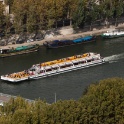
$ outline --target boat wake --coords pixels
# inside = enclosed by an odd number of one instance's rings
[[[110,63],[116,62],[120,59],[123,59],[124,57],[124,53],[119,54],[110,56],[104,58],[105,60],[106,61]]]
[[[119,61],[110,60],[112,61],[109,61],[109,63],[114,63]]]

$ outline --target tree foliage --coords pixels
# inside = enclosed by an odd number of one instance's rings
[[[66,20],[70,20],[70,24],[73,24],[74,27],[79,27],[83,28],[84,25],[89,24],[90,24],[92,28],[92,23],[98,20],[105,20],[107,26],[108,25],[109,27],[109,20],[113,18],[116,18],[116,23],[118,18],[124,15],[124,2],[121,0],[113,0],[115,1],[109,0],[100,1],[92,0],[63,0],[22,0],[20,3],[20,0],[5,0],[5,3],[10,6],[11,12],[14,16],[14,22],[12,27],[14,27],[17,34],[18,33],[22,33],[26,31],[30,33],[31,32],[38,32],[38,30],[45,30],[50,29],[54,27],[58,28],[58,22],[64,23],[60,25],[64,25]],[[4,25],[6,20],[5,21],[3,17],[7,15],[4,15],[5,7],[1,3],[0,8],[0,27]],[[12,26],[8,27],[11,28],[11,27]],[[6,28],[5,31],[6,33]]]
[[[4,0],[4,2],[7,6],[8,5],[12,6],[14,1],[15,0]]]
[[[5,17],[4,13],[3,13],[5,9],[4,10],[4,6],[0,1],[0,30],[2,30],[2,27],[5,21],[4,22]]]
[[[85,122],[92,123],[92,124],[97,123],[115,124],[119,124],[123,122],[124,124],[123,120],[124,114],[123,110],[124,106],[124,79],[114,78],[112,79],[108,79],[100,81],[98,84],[93,84],[89,86],[86,93],[82,97],[80,100],[80,101],[85,107],[84,115],[86,115],[84,119]]]
[[[86,9],[86,5],[85,1],[80,0],[78,4],[78,8],[76,8],[76,10],[74,14],[73,15],[73,21],[74,19],[73,23],[74,21],[74,26],[75,28],[79,26],[79,27],[83,27],[85,22],[85,20],[87,13]]]
[[[47,29],[52,27],[57,21],[69,18],[71,18],[71,13],[72,13],[71,9],[73,10],[75,7],[75,1],[73,0],[65,0],[63,3],[63,0],[36,0],[25,0],[22,2],[21,2],[18,0],[14,0],[13,5],[13,11],[15,23],[15,28],[18,30],[16,31],[21,30],[22,32],[21,27],[23,30],[24,26],[26,28],[28,32],[32,32],[37,30],[40,29]]]

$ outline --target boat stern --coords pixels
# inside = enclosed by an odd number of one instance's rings
[[[5,77],[7,76],[2,75],[1,78],[1,80],[12,82],[15,82],[15,80],[11,78]]]
[[[30,79],[29,78],[28,76],[20,78],[12,78],[7,75],[2,75],[1,78],[1,80],[5,81],[14,82],[18,82],[26,80]]]

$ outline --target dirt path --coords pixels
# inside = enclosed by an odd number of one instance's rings
[[[107,31],[110,30],[115,29],[115,27],[111,27],[109,28],[99,29],[101,30],[97,29],[92,31],[83,32],[75,34],[65,35],[60,35],[56,36],[53,38],[46,39],[39,41],[30,42],[21,44],[13,44],[5,46],[0,46],[0,50],[2,48],[11,48],[11,47],[15,48],[19,46],[23,46],[36,44],[43,45],[43,43],[47,40],[52,40],[50,41],[57,39],[55,40],[59,39],[57,40],[66,39],[74,39],[79,37],[83,37],[87,35],[98,35],[102,34],[102,33]],[[124,24],[117,27],[118,28],[123,26],[124,28]]]

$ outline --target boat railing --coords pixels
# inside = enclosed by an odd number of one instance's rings
[[[29,74],[23,71],[22,72],[14,73],[13,73],[9,75],[7,75],[8,78],[15,79],[19,79],[24,78],[29,76]]]
[[[66,58],[56,60],[48,62],[42,63],[41,62],[40,66],[48,66],[57,64],[65,62],[71,62],[73,60],[80,60],[82,58],[88,57],[89,55],[87,52],[86,54],[73,56]],[[14,78],[19,79],[24,78],[29,76],[31,74],[29,74],[24,71],[16,73],[15,73],[8,75],[9,78],[13,78],[16,79]]]
[[[48,66],[57,64],[65,62],[69,62],[73,60],[79,60],[77,59],[88,57],[90,55],[88,53],[81,55],[77,55],[65,58],[52,61],[41,63],[40,66],[44,66],[42,67],[47,66]]]

